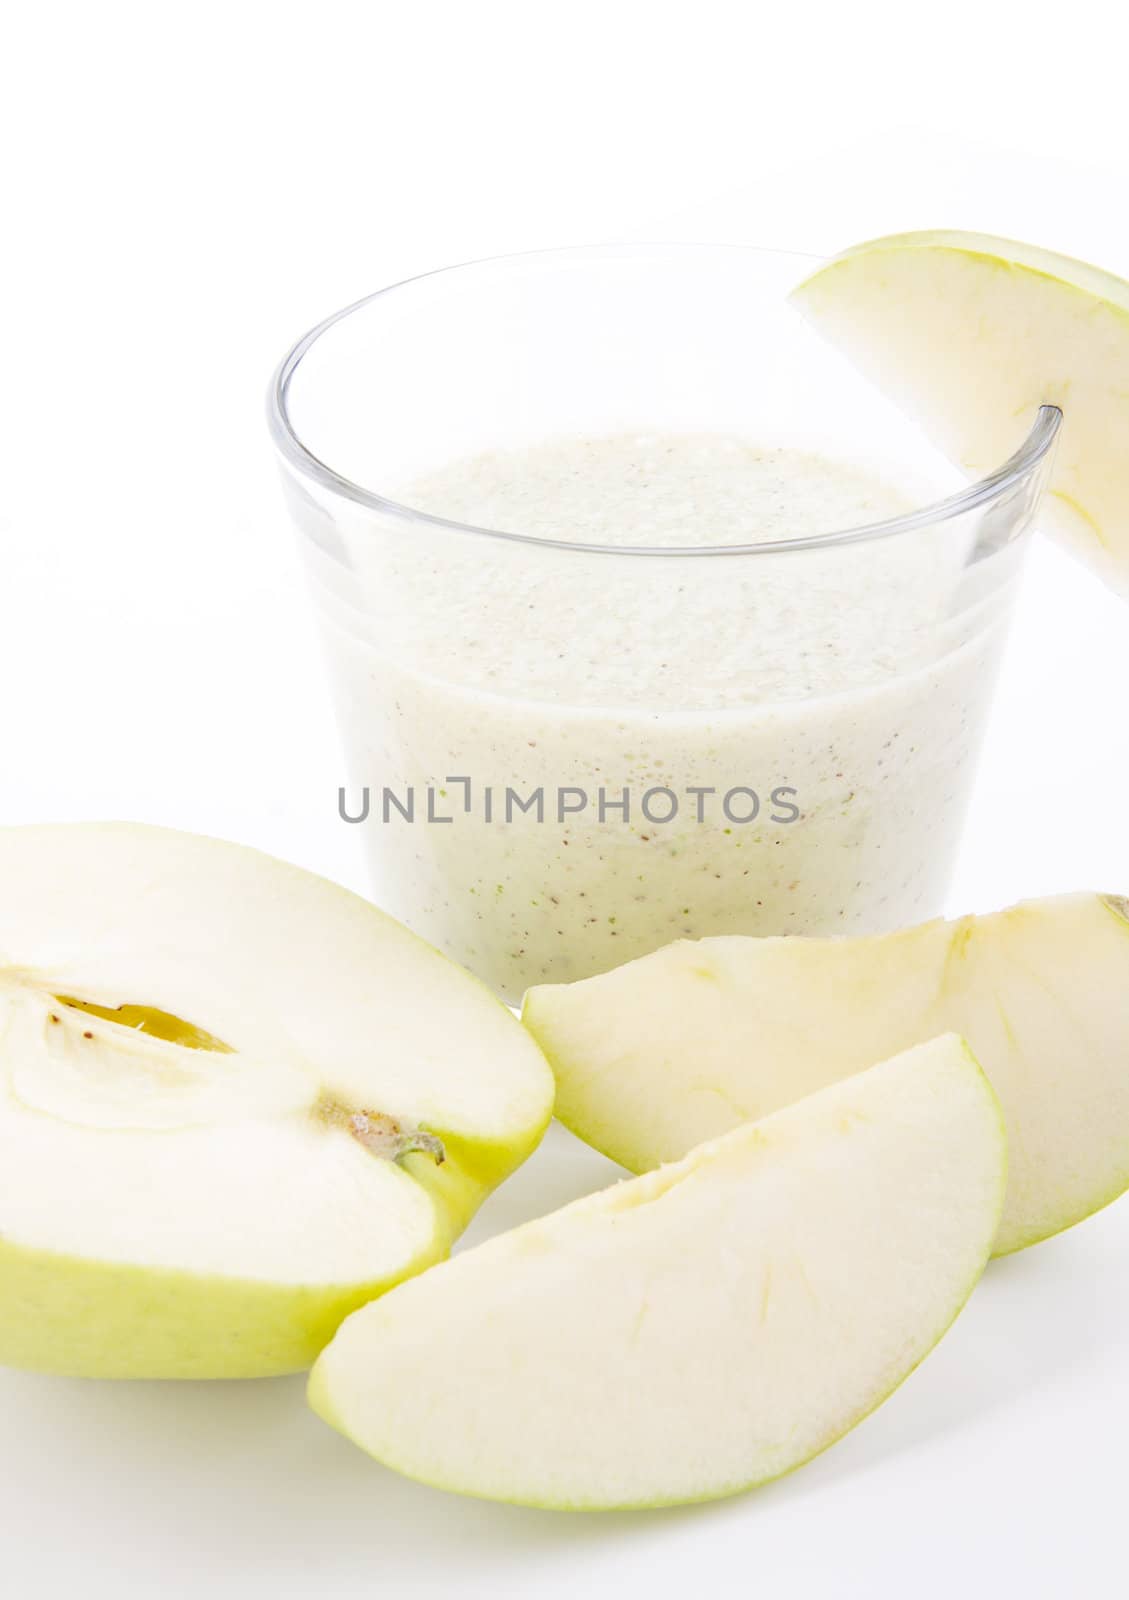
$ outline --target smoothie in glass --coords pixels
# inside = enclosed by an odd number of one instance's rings
[[[514,1002],[531,983],[586,977],[682,936],[881,931],[942,909],[1019,564],[1054,443],[1057,411],[1016,419],[1015,456],[971,486],[788,307],[788,294],[813,261],[736,247],[614,246],[484,262],[429,275],[370,297],[311,331],[281,363],[269,413],[328,658],[346,765],[326,793],[364,844],[375,900]]]
[[[367,847],[377,901],[510,998],[532,982],[583,978],[677,938],[716,933],[846,933],[899,926],[936,906],[958,832],[1002,624],[949,616],[961,577],[960,542],[947,527],[887,549],[873,584],[858,584],[859,555],[850,546],[814,562],[795,552],[733,570],[723,561],[652,558],[603,582],[561,551],[500,574],[474,551],[409,549],[374,588],[379,616],[367,642],[341,626],[326,634],[355,793],[368,786]],[[911,509],[906,494],[843,463],[720,435],[578,437],[459,461],[399,489],[396,498],[445,518],[570,543],[663,547],[728,545],[750,532],[764,543],[874,522]]]

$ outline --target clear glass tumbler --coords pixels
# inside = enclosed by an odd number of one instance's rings
[[[587,977],[683,936],[879,932],[938,911],[947,885],[1021,557],[1062,419],[1053,407],[1017,421],[1016,455],[971,487],[938,458],[920,432],[817,338],[788,304],[787,294],[818,262],[744,247],[628,246],[539,253],[445,269],[377,293],[320,324],[286,355],[270,392],[270,421],[323,632],[347,760],[340,815],[364,830],[376,901],[512,1001],[531,983]],[[739,436],[767,449],[816,453],[896,484],[910,510],[862,525],[764,538],[755,502],[739,538],[709,539],[709,496],[685,498],[686,543],[656,546],[550,538],[442,518],[411,504],[411,484],[447,462],[565,437],[674,435]]]

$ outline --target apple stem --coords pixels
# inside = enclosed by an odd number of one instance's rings
[[[385,1159],[397,1160],[406,1155],[417,1152],[430,1154],[439,1166],[445,1159],[444,1145],[437,1136],[420,1128],[401,1124],[386,1114],[361,1111],[349,1116],[349,1130],[367,1150]]]

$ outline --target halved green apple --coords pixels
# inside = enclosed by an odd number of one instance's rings
[[[1032,1244],[1075,1224],[1129,1188],[1129,902],[1114,896],[1076,895],[1028,903],[994,915],[932,922],[888,935],[849,939],[720,937],[678,942],[606,974],[570,985],[534,987],[526,996],[523,1018],[558,1075],[558,1116],[587,1142],[636,1172],[676,1158],[700,1141],[763,1115],[926,1038],[951,1029],[965,1036],[1000,1097],[1010,1134],[1010,1180],[996,1251],[1002,1254]]]
[[[1046,525],[1123,595],[1129,590],[1129,282],[1092,266],[1034,246],[965,231],[930,231],[887,237],[854,247],[833,260],[796,289],[791,300],[815,327],[920,423],[938,446],[974,478],[988,473],[1019,444],[1040,403],[1057,404],[1065,415],[1045,517]]]
[[[46,1371],[93,1376],[229,1377],[278,1373],[307,1367],[347,1313],[442,1256],[487,1192],[534,1148],[551,1114],[551,1075],[532,1039],[482,986],[363,900],[322,879],[240,846],[148,827],[94,824],[0,829],[0,1362]]]
[[[881,1403],[937,1343],[968,1297],[989,1255],[1005,1186],[1006,1144],[998,1103],[963,1041],[949,1035],[697,1149],[677,1165],[597,1193],[454,1258],[350,1317],[313,1368],[309,1398],[319,1414],[384,1464],[438,1487],[490,1498],[562,1509],[637,1507],[714,1498],[779,1477],[828,1447]]]

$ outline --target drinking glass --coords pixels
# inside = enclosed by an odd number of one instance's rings
[[[883,931],[937,912],[947,887],[1026,539],[1047,475],[1061,415],[1051,406],[1016,421],[1016,454],[971,486],[937,455],[919,429],[818,338],[787,301],[818,260],[739,246],[630,246],[546,252],[463,265],[398,284],[331,316],[299,341],[282,362],[269,395],[270,424],[321,630],[344,745],[346,782],[327,790],[327,818],[362,830],[376,902],[514,1002],[529,983],[588,977],[677,938],[721,934],[841,934]],[[494,466],[556,437],[653,439],[668,434],[742,437],[765,449],[813,452],[897,485],[910,511],[860,525],[765,539],[754,500],[739,539],[710,540],[708,495],[685,500],[686,543],[656,547],[622,543],[613,526],[598,543],[456,522],[412,503],[411,484],[449,462],[495,451]]]

